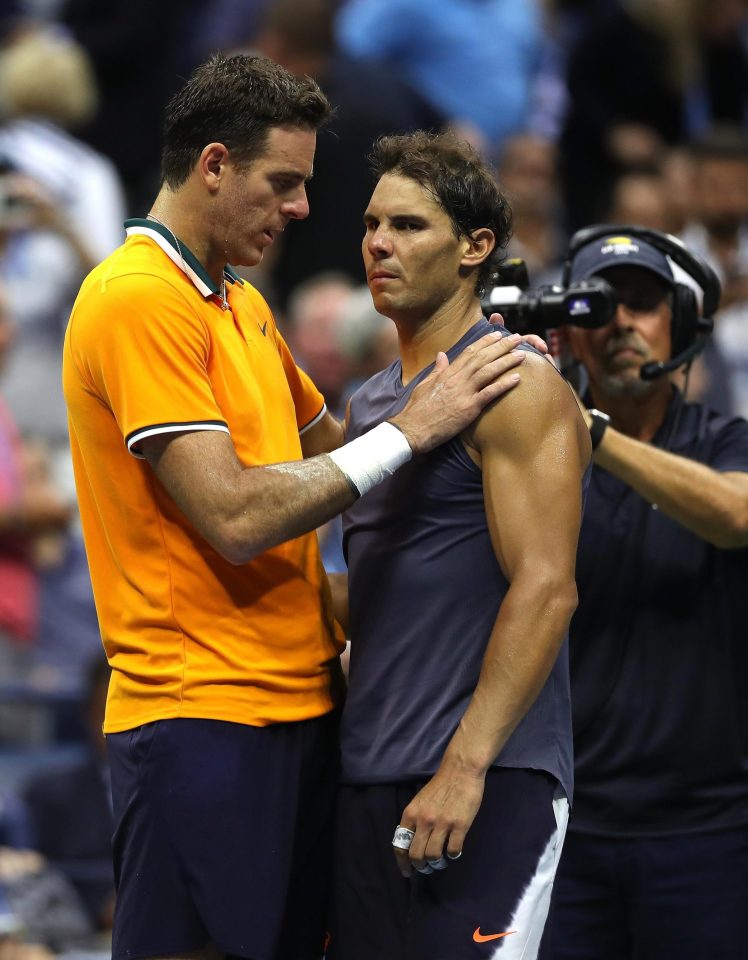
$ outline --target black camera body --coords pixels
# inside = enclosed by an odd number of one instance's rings
[[[605,325],[613,319],[617,303],[616,296],[610,284],[602,278],[593,278],[564,285],[543,285],[533,292],[528,292],[529,279],[525,262],[520,259],[509,259],[502,264],[496,275],[497,285],[493,286],[481,303],[482,310],[486,316],[497,312],[501,314],[505,325],[510,331],[524,335],[532,332],[544,337],[548,331],[568,324],[588,328],[597,328]]]
[[[713,329],[713,317],[719,306],[721,291],[719,278],[708,263],[688,250],[678,238],[654,229],[626,224],[600,224],[578,230],[571,239],[561,285],[540,287],[535,293],[527,293],[528,279],[526,267],[523,260],[506,260],[496,273],[497,283],[480,305],[487,317],[494,312],[501,313],[507,329],[521,334],[536,333],[547,339],[547,331],[570,325],[591,328],[603,327],[614,318],[617,307],[617,297],[612,287],[602,278],[594,276],[584,281],[571,282],[572,264],[581,250],[608,237],[633,237],[655,248],[690,277],[702,292],[703,304],[699,304],[691,286],[677,280],[674,273],[671,315],[671,357],[665,361],[653,361],[642,365],[640,375],[643,380],[654,380],[692,362],[703,349]]]

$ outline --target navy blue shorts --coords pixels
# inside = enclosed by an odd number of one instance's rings
[[[337,712],[318,719],[259,727],[205,719],[162,720],[106,737],[111,765],[115,825],[114,861],[117,896],[113,938],[113,960],[133,960],[199,949],[211,944],[224,954],[256,960],[318,960],[323,950],[337,756]]]
[[[465,840],[462,856],[443,870],[424,876],[414,872],[407,880],[400,875],[390,843],[402,812],[423,783],[343,786],[339,792],[335,832],[332,903],[328,960],[487,960],[494,957],[534,960],[539,954],[556,869],[568,818],[568,803],[556,780],[543,772],[493,767],[487,774],[483,802]]]
[[[748,955],[748,828],[742,828],[664,837],[614,838],[569,832],[561,861],[554,898],[551,928],[552,960],[698,960],[744,960]]]

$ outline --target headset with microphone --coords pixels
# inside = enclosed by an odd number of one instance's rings
[[[691,362],[703,349],[714,326],[713,318],[718,308],[721,294],[720,281],[712,267],[700,257],[693,253],[676,237],[654,229],[623,224],[599,224],[578,230],[571,238],[567,260],[564,266],[563,285],[568,286],[571,276],[573,261],[582,249],[603,238],[626,237],[643,241],[656,249],[687,273],[702,290],[703,301],[701,311],[694,291],[689,285],[673,280],[673,292],[671,330],[671,356],[670,360],[645,363],[639,371],[643,380],[654,380]]]

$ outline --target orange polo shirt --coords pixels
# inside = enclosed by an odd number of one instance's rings
[[[262,296],[228,269],[225,275],[229,309],[224,311],[215,285],[191,252],[162,225],[146,220],[127,221],[127,241],[86,278],[74,305],[64,343],[63,378],[81,519],[104,646],[113,670],[104,725],[105,732],[117,732],[164,717],[210,718],[257,725],[306,719],[324,714],[337,704],[342,637],[334,622],[329,591],[314,532],[285,543],[240,566],[229,564],[198,534],[139,455],[138,441],[148,436],[186,430],[218,430],[228,432],[241,462],[247,467],[302,459],[300,434],[325,414],[323,397],[295,363]]]

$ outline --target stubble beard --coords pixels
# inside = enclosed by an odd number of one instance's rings
[[[599,385],[604,394],[613,398],[620,398],[625,397],[638,398],[644,396],[651,388],[651,383],[642,379],[639,373],[639,368],[628,367],[627,369],[615,372],[603,372],[599,378]]]

